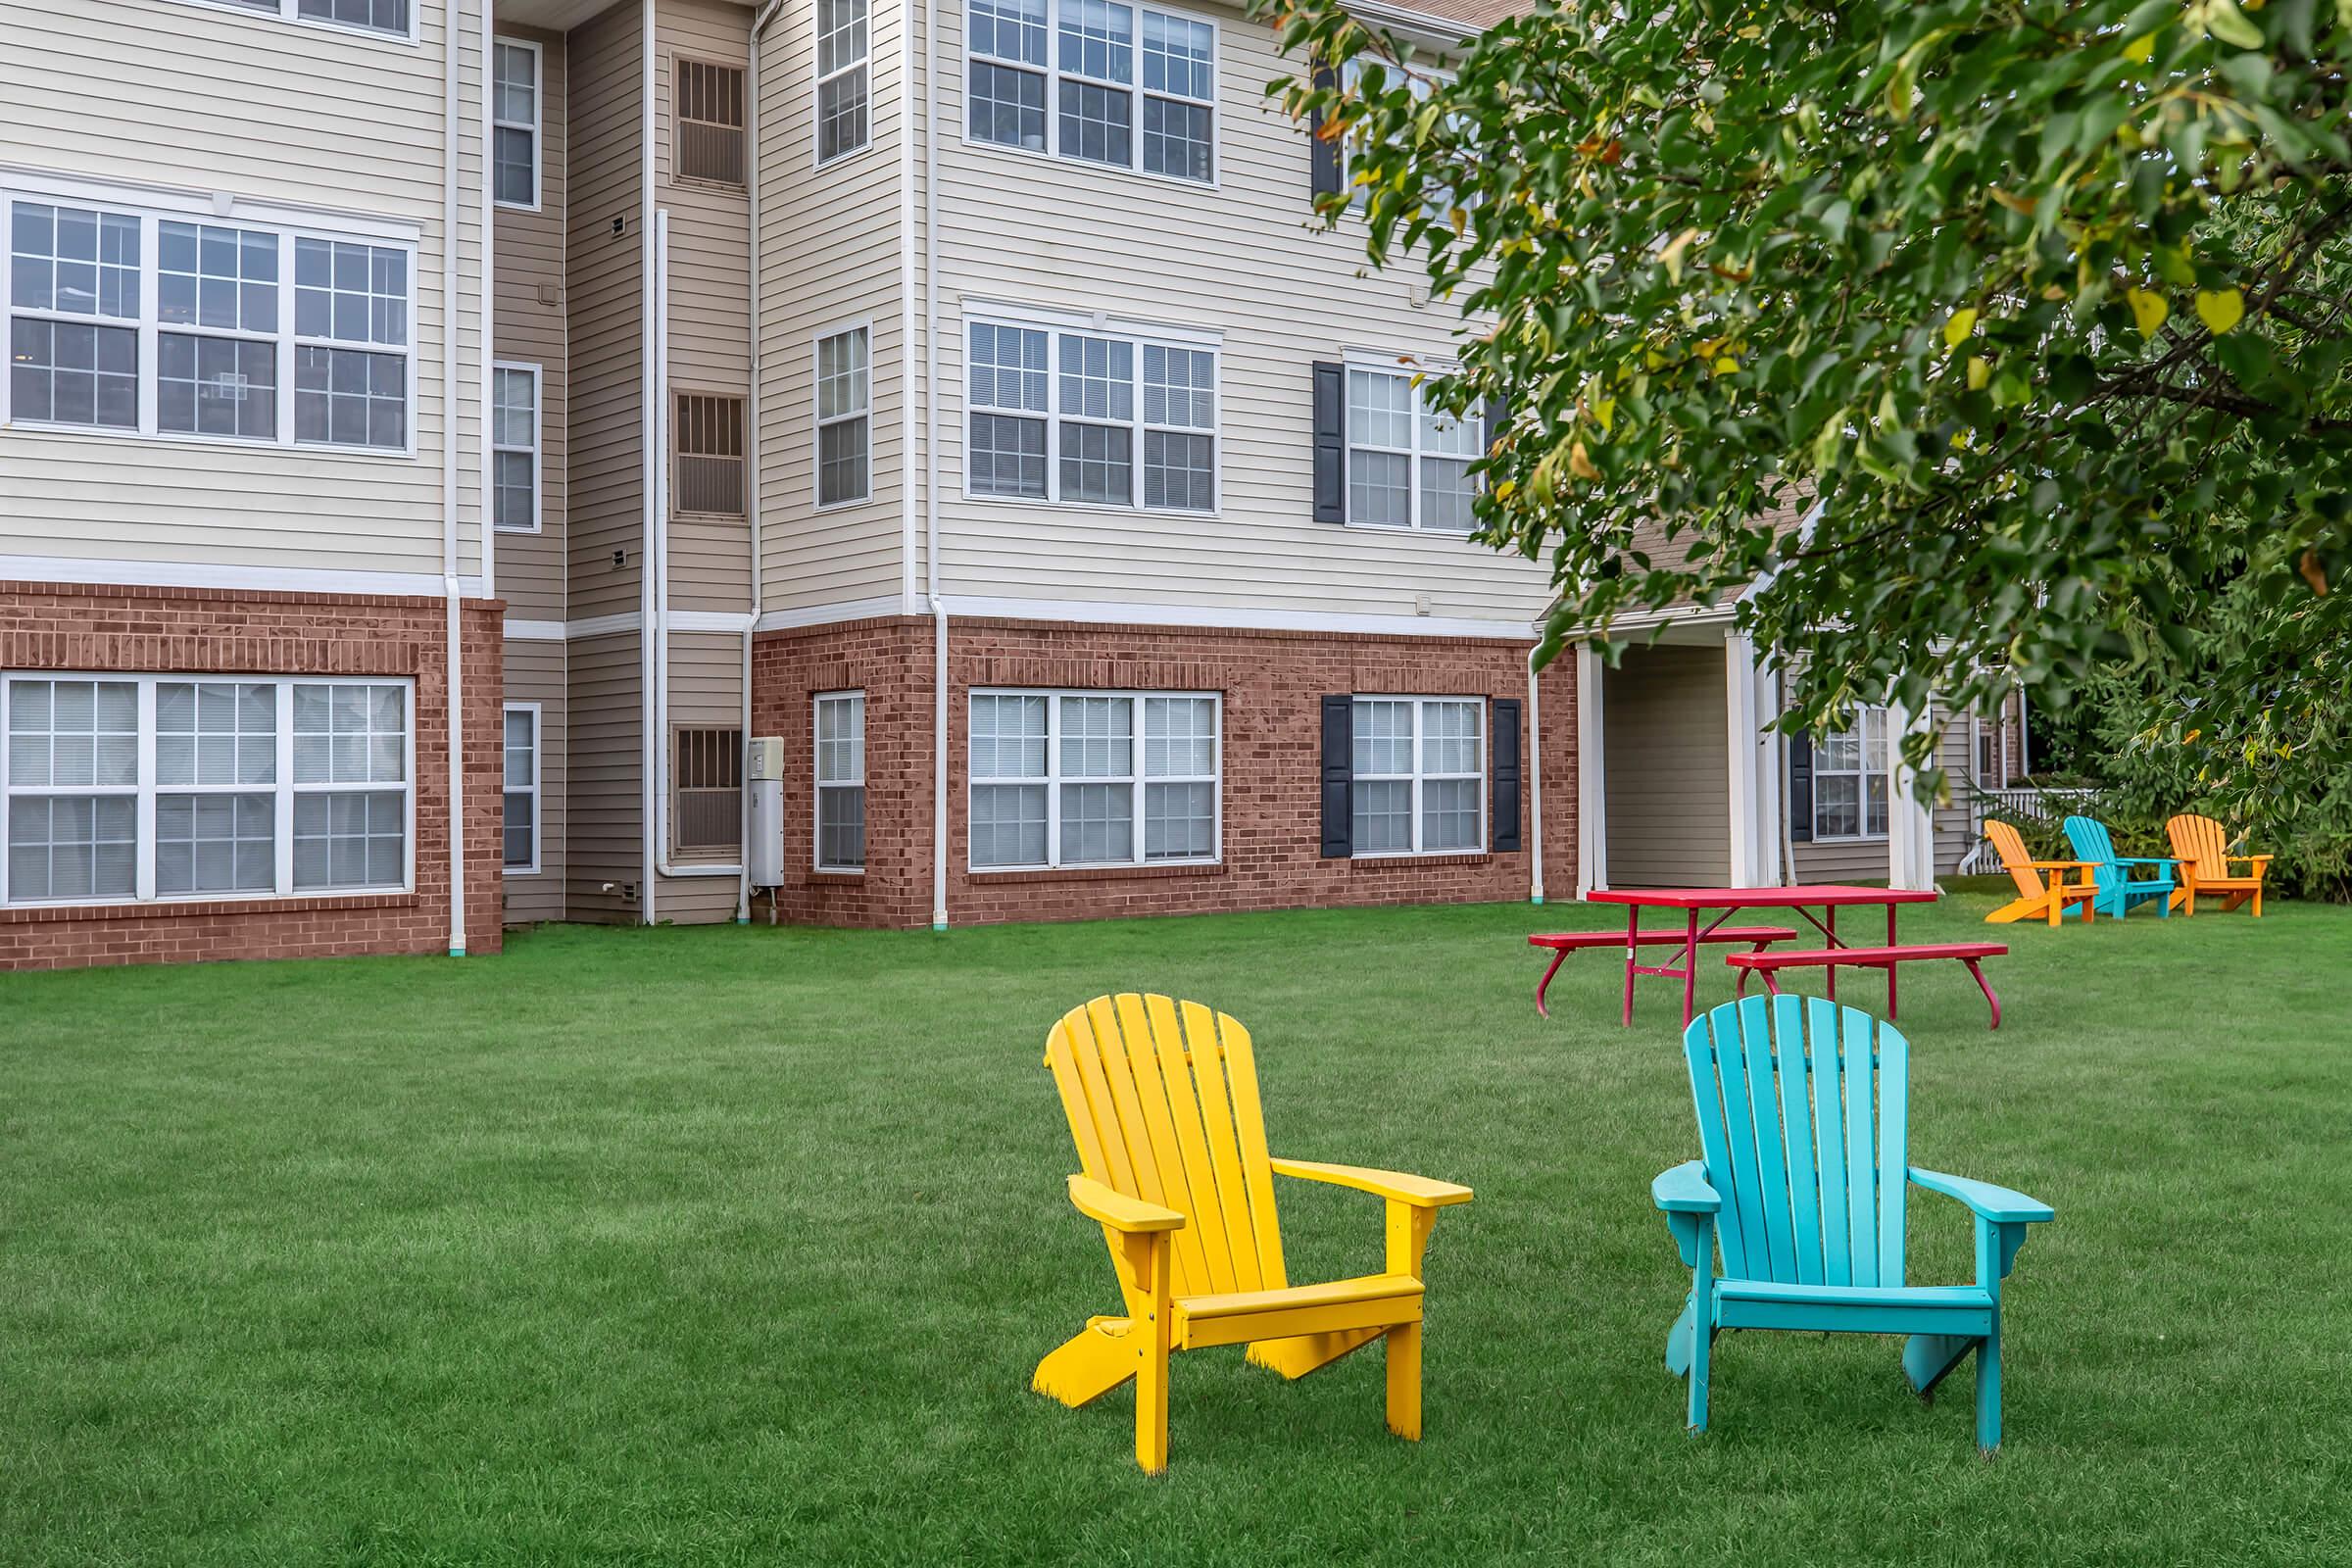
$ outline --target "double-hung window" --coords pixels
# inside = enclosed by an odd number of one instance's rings
[[[819,166],[866,147],[869,142],[869,54],[868,0],[816,0],[817,63],[816,97],[816,162]]]
[[[0,392],[0,418],[19,424],[180,438],[406,450],[411,438],[413,252],[408,248],[182,212],[160,212],[18,193],[6,198],[8,378]]]
[[[1473,500],[1480,486],[1469,466],[1484,454],[1478,426],[1438,414],[1427,405],[1426,388],[1409,373],[1348,366],[1346,372],[1347,522],[1357,525],[1466,533],[1474,529]]]
[[[814,864],[819,871],[857,872],[865,867],[864,693],[856,691],[819,694],[814,698],[815,825]]]
[[[517,703],[505,706],[503,745],[503,868],[510,874],[535,874],[541,869],[539,856],[540,830],[540,752],[539,739],[540,704]]]
[[[968,491],[979,496],[1171,511],[1211,512],[1217,507],[1217,352],[1207,345],[1093,328],[975,321],[968,336]]]
[[[1221,704],[1215,694],[1054,691],[974,692],[970,707],[970,862],[974,869],[1017,869],[1215,861],[1219,855]]]
[[[414,0],[200,0],[205,4],[222,5],[293,22],[317,24],[407,39],[414,37]]]
[[[816,502],[820,507],[865,501],[870,493],[870,329],[858,326],[818,338],[816,345]]]
[[[1485,848],[1484,704],[1480,699],[1405,697],[1356,697],[1352,716],[1352,853],[1356,856],[1467,853]]]
[[[1214,179],[1216,29],[1212,23],[1173,11],[1096,0],[971,0],[967,8],[967,133],[972,140],[1203,183]]]
[[[539,397],[540,369],[537,366],[500,364],[493,368],[493,525],[503,531],[537,532],[540,526],[539,488]]]
[[[2,897],[7,904],[92,903],[404,889],[410,885],[413,807],[412,686],[406,681],[187,676],[41,675],[5,676],[7,745],[0,765],[7,822]]]
[[[501,38],[494,43],[493,126],[493,195],[498,205],[527,210],[539,208],[540,82],[540,49],[536,43]]]
[[[1885,837],[1888,830],[1888,758],[1886,709],[1878,707],[1860,708],[1847,727],[1824,735],[1812,751],[1814,841]]]

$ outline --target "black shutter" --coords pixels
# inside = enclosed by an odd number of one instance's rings
[[[1319,362],[1312,366],[1313,521],[1337,524],[1346,522],[1346,453],[1345,438],[1346,401],[1345,367],[1337,363]]]
[[[1310,139],[1311,192],[1317,196],[1340,193],[1342,187],[1341,144],[1338,138],[1325,138],[1322,134],[1324,116],[1317,110],[1309,119]],[[1327,67],[1318,66],[1312,73],[1311,86],[1318,91],[1331,88],[1337,84],[1336,74]]]
[[[1485,450],[1491,454],[1494,445],[1508,422],[1508,406],[1505,400],[1499,397],[1491,397],[1485,404],[1483,417]]]
[[[1321,698],[1321,858],[1349,858],[1351,854],[1352,763],[1352,696],[1334,695]]]
[[[1794,842],[1811,842],[1814,807],[1813,749],[1809,734],[1801,733],[1788,737],[1788,808],[1789,838]]]
[[[1496,700],[1492,703],[1493,762],[1492,805],[1492,848],[1497,852],[1518,852],[1522,847],[1521,816],[1522,774],[1520,700]]]

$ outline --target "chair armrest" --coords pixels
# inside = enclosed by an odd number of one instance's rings
[[[1925,1189],[1956,1199],[1984,1220],[2006,1224],[2046,1222],[2054,1218],[2054,1211],[2049,1205],[2025,1195],[1994,1185],[1918,1167],[1909,1167],[1909,1181]]]
[[[2093,869],[2101,862],[2076,860],[2037,860],[2020,862],[2027,867],[2039,870]]]
[[[1115,1230],[1130,1234],[1175,1231],[1186,1223],[1186,1216],[1176,1211],[1123,1195],[1083,1174],[1069,1175],[1068,1192],[1073,1204],[1084,1214]]]
[[[1435,1208],[1471,1200],[1473,1194],[1470,1188],[1409,1174],[1346,1165],[1273,1157],[1269,1163],[1274,1173],[1361,1191],[1419,1208]]]
[[[1706,1180],[1704,1162],[1693,1160],[1672,1168],[1658,1175],[1652,1182],[1653,1203],[1660,1209],[1676,1213],[1717,1213],[1722,1208],[1722,1198]]]
[[[2148,865],[2173,866],[2179,862],[2173,858],[2143,858],[2120,857],[2112,863],[2131,865]]]
[[[2224,858],[2229,861],[2242,861],[2259,865],[2264,864],[2275,858],[2274,855],[2264,854],[2251,856],[2229,856]]]

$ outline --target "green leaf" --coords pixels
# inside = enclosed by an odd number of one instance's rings
[[[2247,51],[2263,48],[2265,41],[2259,28],[2242,14],[2234,0],[2204,0],[2203,22],[2206,32],[2217,40]]]

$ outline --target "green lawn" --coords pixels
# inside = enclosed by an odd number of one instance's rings
[[[2351,1557],[2352,1063],[2352,909],[2278,905],[2268,916],[2009,928],[2001,1032],[1956,964],[1906,974],[1904,1023],[1915,1045],[1913,1157],[2051,1200],[2008,1286],[2007,1447],[1994,1465],[1975,1455],[1967,1368],[1932,1407],[1906,1394],[1891,1340],[1736,1335],[1719,1346],[1711,1434],[1690,1441],[1662,1344],[1688,1284],[1646,1183],[1696,1151],[1668,981],[1645,981],[1636,1028],[1618,1027],[1611,957],[1572,956],[1538,1020],[1528,929],[1609,922],[1576,906],[1308,913],[886,935],[785,930],[539,931],[497,958],[262,964],[9,977],[0,998],[0,1563],[2336,1563]],[[1472,1184],[1478,1200],[1442,1216],[1430,1254],[1426,1442],[1386,1436],[1377,1349],[1292,1386],[1224,1350],[1178,1359],[1168,1475],[1136,1472],[1125,1393],[1074,1413],[1028,1393],[1035,1358],[1117,1299],[1100,1233],[1063,1200],[1073,1157],[1039,1047],[1061,1008],[1111,988],[1158,988],[1214,1002],[1253,1028],[1275,1152],[1397,1167]],[[1293,1278],[1366,1272],[1381,1255],[1375,1200],[1284,1184]],[[1970,1278],[1966,1212],[1924,1193],[1912,1200],[1914,1280]],[[1986,896],[1904,917],[1907,938],[1982,934]]]

